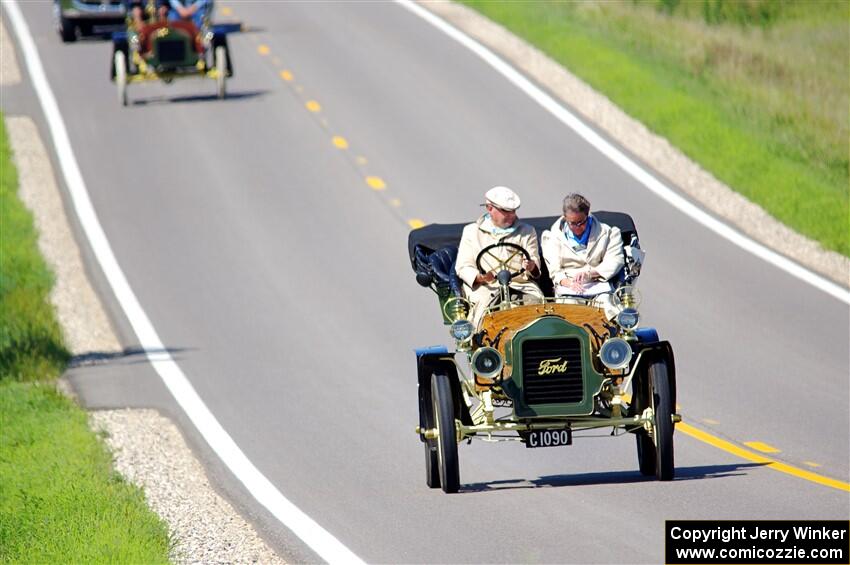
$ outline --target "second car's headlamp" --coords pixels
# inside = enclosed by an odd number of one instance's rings
[[[632,357],[632,351],[631,347],[627,341],[621,338],[610,338],[601,346],[599,354],[600,359],[605,366],[612,370],[617,370],[622,369],[628,366]]]
[[[491,378],[499,374],[503,368],[504,362],[502,355],[495,348],[489,347],[482,347],[475,351],[472,357],[471,362],[474,371],[479,375],[486,378]]]
[[[474,330],[474,328],[471,322],[465,319],[461,319],[453,322],[450,327],[450,334],[455,340],[464,341],[470,338]]]
[[[627,307],[617,314],[616,318],[616,322],[622,329],[627,331],[635,329],[638,326],[640,317],[638,312],[635,308]]]

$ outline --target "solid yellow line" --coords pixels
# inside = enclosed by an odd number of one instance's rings
[[[749,461],[759,463],[778,471],[819,484],[845,491],[850,493],[850,483],[848,483],[827,477],[782,463],[742,448],[730,442],[716,437],[680,421],[676,426],[676,430],[701,441]]]

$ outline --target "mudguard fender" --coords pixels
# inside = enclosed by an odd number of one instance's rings
[[[433,408],[431,393],[431,378],[434,373],[442,373],[448,375],[452,389],[455,413],[455,417],[467,425],[472,425],[472,420],[462,394],[457,369],[452,355],[445,346],[434,346],[415,350],[417,361],[417,380],[419,407],[419,425],[422,430],[434,427],[432,414]],[[423,437],[420,433],[420,440],[425,441]]]

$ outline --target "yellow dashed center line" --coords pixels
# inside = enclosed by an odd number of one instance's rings
[[[385,182],[379,177],[375,176],[370,176],[366,178],[366,182],[372,189],[377,191],[384,190],[386,186]]]
[[[220,10],[221,14],[224,16],[228,16],[232,15],[232,9],[228,7],[222,7]]]
[[[712,425],[716,425],[720,423],[716,420],[708,418],[704,418],[702,421],[707,424]]]
[[[763,464],[771,469],[816,483],[843,491],[850,492],[850,483],[848,483],[827,477],[782,463],[742,448],[732,443],[714,436],[682,422],[676,424],[676,430],[710,445],[752,462]]]
[[[262,44],[260,45],[259,45],[257,49],[259,54],[262,55],[267,56],[270,52],[270,48],[266,45]]]
[[[371,175],[365,177],[366,184],[375,192],[387,190],[387,185],[381,177]],[[345,150],[349,148],[349,143],[347,139],[339,135],[331,137],[332,144],[337,148]],[[322,108],[318,101],[310,99],[304,102],[306,109],[311,112],[317,114],[321,112]],[[278,69],[280,79],[289,82],[295,81],[293,73],[289,69]],[[404,221],[413,229],[418,229],[425,225],[424,221],[418,218],[411,218]],[[362,167],[368,163],[366,157],[359,155],[354,158],[354,162]],[[330,130],[330,125],[327,119],[321,115],[316,117],[325,129]],[[262,43],[258,48],[258,52],[262,55],[270,54],[270,48]],[[398,198],[392,198],[388,201],[392,208],[400,208],[402,204]],[[271,61],[274,66],[279,68],[283,62],[277,57],[272,57]],[[292,87],[298,94],[303,94],[304,88],[296,83]]]
[[[774,447],[769,445],[762,442],[754,441],[749,442],[743,442],[746,446],[763,453],[778,453],[781,451]]]
[[[808,466],[813,468],[817,468],[822,466],[818,463],[810,461],[804,461],[803,463]]]

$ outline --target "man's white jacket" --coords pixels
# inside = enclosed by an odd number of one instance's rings
[[[490,245],[500,242],[506,242],[518,245],[527,250],[532,260],[539,266],[541,266],[537,236],[534,227],[517,220],[516,229],[506,235],[494,235],[490,230],[482,228],[486,215],[482,215],[477,221],[467,225],[464,228],[459,246],[455,271],[467,286],[467,293],[472,286],[479,271],[476,265],[476,259],[481,250]],[[530,281],[525,273],[512,281],[510,286],[520,292],[537,294],[541,293],[536,283]],[[494,250],[493,253],[503,259],[509,257],[515,251],[503,248]],[[489,285],[481,285],[498,289],[498,284],[494,282]],[[519,264],[518,260],[511,263],[512,267]],[[484,262],[485,268],[494,265]]]

